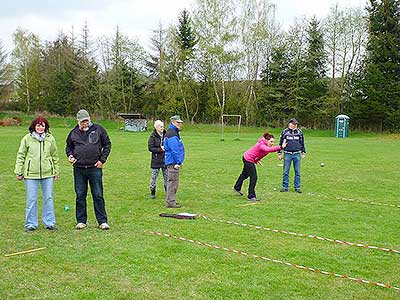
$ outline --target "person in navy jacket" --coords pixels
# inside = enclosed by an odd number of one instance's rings
[[[301,178],[300,174],[301,166],[301,159],[305,159],[306,151],[304,141],[304,137],[302,131],[298,127],[298,122],[295,118],[291,118],[288,123],[288,128],[284,129],[281,134],[280,139],[279,145],[283,145],[282,144],[285,139],[287,143],[287,145],[284,150],[284,157],[282,157],[281,151],[278,151],[278,157],[280,160],[284,159],[283,172],[283,176],[282,187],[281,192],[287,192],[289,184],[289,175],[290,167],[293,161],[294,173],[295,171],[294,184],[294,188],[297,193],[302,193],[301,188]]]
[[[179,133],[182,129],[183,123],[179,115],[175,115],[170,118],[171,122],[167,131],[165,135],[164,143],[165,153],[165,164],[167,168],[167,178],[166,201],[166,207],[171,208],[178,208],[182,206],[176,202],[176,194],[178,189],[179,181],[179,177],[180,169],[184,160],[185,153],[184,146]]]

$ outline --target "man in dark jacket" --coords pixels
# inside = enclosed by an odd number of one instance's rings
[[[78,125],[69,133],[66,142],[66,152],[69,162],[73,165],[74,173],[74,182],[76,197],[76,216],[77,222],[76,229],[84,229],[87,225],[87,213],[86,202],[88,183],[90,184],[96,218],[100,229],[105,230],[110,228],[108,224],[103,195],[102,172],[102,168],[111,150],[111,142],[105,129],[97,124],[92,124],[88,111],[81,109],[77,114]]]
[[[280,138],[280,146],[282,145],[284,140],[286,140],[287,144],[284,150],[284,155],[283,178],[282,187],[281,192],[287,192],[289,183],[289,173],[291,164],[293,161],[294,173],[295,171],[294,184],[294,188],[297,193],[302,193],[301,188],[301,179],[300,175],[301,163],[301,158],[304,159],[306,154],[306,151],[304,141],[304,137],[302,131],[298,128],[298,124],[297,119],[293,118],[289,120],[288,127],[282,131]],[[278,158],[282,161],[282,156],[281,151],[278,151]]]
[[[165,157],[164,141],[164,137],[166,132],[164,129],[164,123],[160,120],[156,120],[154,124],[154,129],[149,138],[148,143],[148,149],[152,154],[151,160],[151,164],[152,174],[150,184],[150,192],[151,192],[150,196],[153,200],[155,198],[156,190],[156,183],[157,179],[160,169],[161,169],[163,175],[164,181],[164,188],[166,191],[167,183],[167,172],[164,159]]]
[[[184,150],[184,146],[179,134],[179,132],[182,128],[182,124],[183,122],[179,116],[174,116],[170,118],[171,123],[167,132],[166,133],[164,142],[165,152],[165,163],[167,167],[167,176],[166,207],[173,208],[178,208],[182,206],[176,202],[176,194],[178,189],[179,181],[179,174],[181,166],[184,160],[185,151]]]

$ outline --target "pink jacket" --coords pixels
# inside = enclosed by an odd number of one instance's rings
[[[263,137],[258,140],[258,141],[255,145],[244,153],[244,159],[249,162],[256,163],[259,161],[269,153],[272,152],[276,152],[282,149],[281,148],[280,146],[270,147],[267,144],[267,140]]]

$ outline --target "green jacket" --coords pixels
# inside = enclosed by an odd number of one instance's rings
[[[55,176],[59,174],[59,161],[58,152],[55,140],[51,134],[47,133],[46,134],[44,141],[40,142],[29,133],[22,138],[17,155],[14,173],[17,175],[22,175],[28,179],[41,179]]]

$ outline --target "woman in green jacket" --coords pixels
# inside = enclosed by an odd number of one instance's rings
[[[39,185],[41,185],[43,202],[42,209],[42,220],[46,229],[51,230],[57,230],[55,225],[54,200],[53,192],[54,188],[54,180],[58,180],[59,174],[59,158],[56,143],[54,138],[49,132],[49,124],[46,118],[38,117],[32,121],[29,129],[29,133],[22,138],[16,159],[15,172],[17,179],[21,181],[24,180],[26,188],[26,212],[25,231],[34,231],[38,226],[38,191]]]

